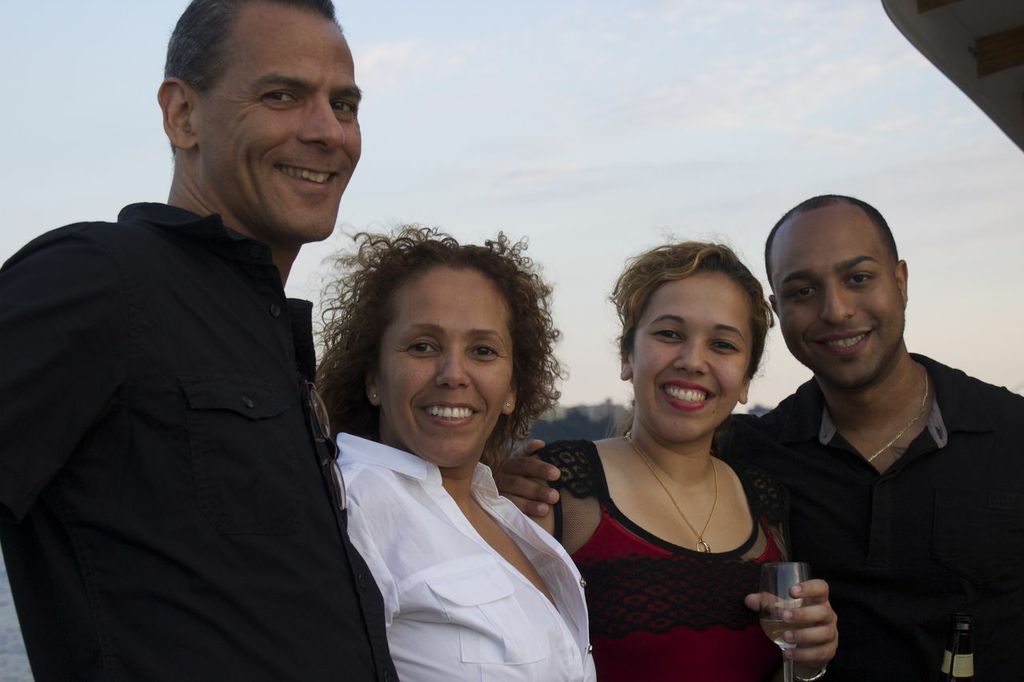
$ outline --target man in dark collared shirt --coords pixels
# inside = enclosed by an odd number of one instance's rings
[[[29,657],[36,680],[397,680],[386,646],[381,598],[364,563],[347,539],[343,491],[333,476],[332,453],[316,409],[310,303],[285,299],[283,284],[300,246],[331,234],[342,194],[360,155],[360,138],[352,58],[328,0],[195,0],[183,14],[171,40],[159,101],[176,160],[168,204],[138,204],[123,209],[116,223],[81,223],[50,232],[26,246],[0,269],[0,403],[0,537]]]
[[[737,418],[722,451],[752,461],[786,485],[790,492],[792,553],[830,583],[832,604],[839,618],[840,645],[825,679],[836,681],[935,679],[941,666],[950,619],[955,611],[974,616],[974,655],[979,680],[1024,680],[1024,660],[1018,652],[1024,600],[1024,398],[908,350],[903,337],[909,278],[885,219],[870,205],[849,197],[827,195],[809,199],[788,212],[773,229],[766,246],[766,265],[782,332],[791,353],[815,375],[764,418]]]

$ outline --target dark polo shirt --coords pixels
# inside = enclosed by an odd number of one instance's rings
[[[0,272],[0,536],[27,650],[36,680],[396,680],[387,647],[382,602],[371,575],[347,537],[345,512],[334,505],[319,462],[326,455],[312,435],[305,384],[315,371],[309,302],[287,300],[267,247],[225,228],[217,216],[202,217],[157,203],[125,207],[116,223],[83,223],[61,228],[34,240],[5,264]]]
[[[724,453],[755,463],[790,489],[792,556],[811,563],[813,573],[831,583],[831,602],[839,618],[839,650],[827,673],[828,681],[934,680],[941,664],[950,615],[960,610],[974,615],[975,670],[979,680],[1024,680],[1024,657],[1020,652],[1024,626],[1024,398],[923,357],[913,356],[928,369],[937,402],[924,431],[884,474],[879,474],[832,427],[820,389],[812,379],[763,418],[739,417],[723,445]]]

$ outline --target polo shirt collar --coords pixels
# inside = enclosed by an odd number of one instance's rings
[[[134,221],[143,221],[164,228],[200,238],[234,238],[245,239],[245,237],[225,227],[218,213],[201,216],[186,209],[161,203],[143,202],[128,205],[121,210],[118,217],[119,222]]]
[[[926,425],[931,435],[940,448],[948,441],[949,433],[960,431],[981,432],[994,430],[995,426],[985,407],[976,387],[965,381],[966,376],[962,371],[951,368],[922,355],[911,354],[912,358],[926,368],[933,388],[935,400]],[[837,433],[825,404],[824,397],[816,381],[811,379],[800,387],[794,395],[788,398],[794,402],[787,411],[779,433],[779,441],[784,442],[801,442],[816,440],[827,445]]]
[[[137,203],[124,207],[118,217],[119,221],[141,221],[206,244],[210,249],[228,257],[262,265],[273,265],[270,248],[264,244],[248,237],[226,226],[218,213],[201,216],[183,208],[159,203]]]

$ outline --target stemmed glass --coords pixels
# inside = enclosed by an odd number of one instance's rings
[[[783,611],[801,606],[803,600],[790,596],[790,588],[810,578],[809,564],[800,562],[773,562],[762,564],[760,579],[760,623],[765,633],[783,652],[796,646],[783,639],[783,632],[795,629],[794,624],[783,621]],[[793,682],[793,660],[784,656],[783,661],[784,682]]]

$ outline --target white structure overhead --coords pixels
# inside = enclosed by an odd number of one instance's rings
[[[1024,0],[882,0],[883,7],[895,25],[913,45],[987,114],[1017,146],[1024,150]]]

